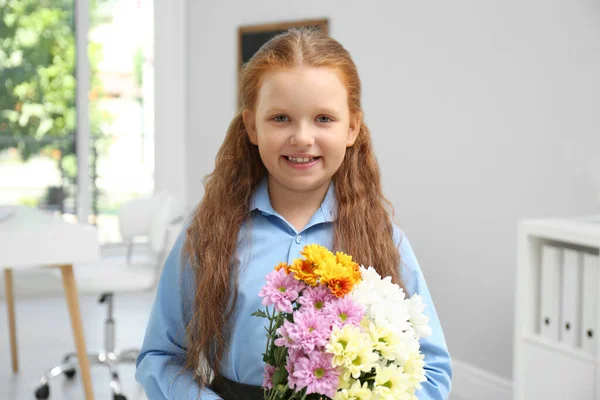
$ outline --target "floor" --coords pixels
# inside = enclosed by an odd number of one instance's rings
[[[52,297],[16,299],[17,335],[19,351],[20,373],[12,374],[5,302],[0,302],[0,338],[0,399],[13,400],[35,399],[34,392],[40,378],[48,368],[59,362],[64,354],[74,350],[74,346],[65,299],[59,296]],[[153,293],[115,296],[116,342],[119,348],[139,347],[143,339],[144,332],[153,298]],[[80,302],[87,345],[89,350],[97,349],[103,347],[103,324],[107,308],[97,302],[96,296],[81,296]],[[68,380],[63,377],[56,378],[50,382],[50,399],[71,400],[83,400],[83,389],[79,375],[72,380]],[[134,365],[119,366],[120,378],[124,393],[128,400],[142,400],[146,399],[142,389],[134,379]],[[109,386],[109,377],[107,369],[102,366],[93,366],[92,371],[93,388],[96,400],[112,400],[112,393]]]

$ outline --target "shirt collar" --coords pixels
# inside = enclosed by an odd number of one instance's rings
[[[282,217],[273,209],[268,192],[268,179],[265,175],[255,189],[251,197],[250,204],[250,212],[257,210],[263,213]],[[337,202],[335,194],[335,186],[332,179],[325,197],[315,216],[318,219],[322,219],[323,222],[333,222],[337,217]]]

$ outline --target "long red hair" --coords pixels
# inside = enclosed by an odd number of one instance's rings
[[[266,43],[242,69],[240,77],[240,109],[230,124],[223,143],[217,154],[214,171],[204,179],[205,194],[195,211],[189,226],[182,256],[193,267],[196,290],[192,317],[187,327],[189,343],[185,368],[198,372],[196,379],[202,387],[210,382],[212,374],[217,374],[227,342],[223,329],[235,306],[236,291],[230,284],[231,265],[241,225],[250,218],[249,201],[254,189],[267,172],[261,160],[257,147],[250,142],[241,116],[244,109],[254,110],[263,72],[277,68],[310,67],[329,67],[337,70],[344,79],[347,88],[350,113],[361,113],[361,86],[356,67],[349,54],[340,43],[318,30],[301,28],[289,30]],[[344,160],[333,178],[338,206],[337,218],[334,222],[334,250],[344,251],[360,264],[374,267],[383,276],[389,276],[405,290],[399,271],[400,254],[393,240],[393,207],[382,193],[379,168],[372,149],[371,135],[363,121],[355,144],[347,149]],[[234,300],[230,308],[226,308],[232,295]]]

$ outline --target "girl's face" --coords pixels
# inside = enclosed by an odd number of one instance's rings
[[[258,95],[256,109],[254,114],[249,110],[243,110],[244,122],[251,142],[257,146],[262,160],[270,175],[270,182],[293,192],[303,192],[318,189],[328,185],[344,159],[346,148],[353,145],[359,132],[361,119],[360,115],[350,116],[348,104],[347,90],[336,70],[324,67],[305,67],[307,68],[282,69],[270,71],[264,74]]]

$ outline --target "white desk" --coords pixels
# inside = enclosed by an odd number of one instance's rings
[[[14,268],[29,268],[33,266],[55,267],[61,269],[66,298],[75,342],[86,399],[93,400],[93,395],[89,362],[87,354],[80,312],[76,285],[71,264],[97,260],[99,256],[99,244],[95,227],[85,225],[68,223],[41,210],[21,206],[2,206],[0,211],[5,211],[7,207],[14,212],[7,218],[0,219],[0,268],[4,269],[11,346],[12,366],[14,372],[18,372],[18,360],[12,274]]]

